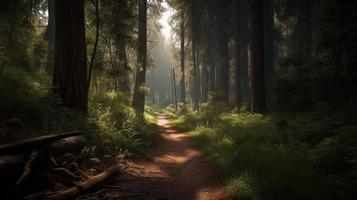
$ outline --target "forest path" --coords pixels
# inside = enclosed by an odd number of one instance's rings
[[[158,123],[160,134],[160,139],[149,150],[148,154],[149,159],[144,161],[136,162],[125,162],[127,168],[124,173],[114,179],[115,188],[120,188],[120,191],[108,189],[105,196],[112,195],[122,197],[117,199],[134,199],[157,200],[161,199],[174,200],[227,200],[231,198],[217,180],[217,175],[209,166],[208,159],[201,154],[197,149],[193,147],[193,138],[183,133],[179,133],[170,125],[167,117],[163,115],[158,115]]]

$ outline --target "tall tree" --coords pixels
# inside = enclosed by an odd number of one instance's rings
[[[249,87],[248,80],[248,43],[249,39],[248,26],[249,19],[248,14],[248,5],[249,5],[247,0],[241,0],[237,1],[234,1],[234,7],[235,29],[235,35],[236,59],[236,91],[236,105],[239,106],[243,103],[248,103],[248,85]]]
[[[181,101],[183,104],[184,108],[183,108],[185,113],[186,109],[186,98],[185,79],[185,17],[184,8],[182,8],[180,15],[180,37],[181,41],[180,52],[180,56],[181,74],[181,80],[180,84],[181,92]]]
[[[217,68],[219,71],[218,76],[220,76],[217,83],[218,88],[219,92],[221,95],[223,102],[228,103],[229,101],[229,35],[228,31],[229,13],[226,9],[230,6],[229,1],[225,1],[223,2],[218,2],[217,7],[218,7],[217,16],[217,31],[216,35],[218,47],[219,61],[219,68]]]
[[[251,112],[262,112],[265,107],[265,99],[264,66],[264,45],[263,22],[263,0],[252,0],[252,47],[252,55],[251,78]]]
[[[172,77],[172,93],[173,103],[175,110],[176,113],[178,109],[177,99],[176,84],[176,76],[174,67],[173,66],[171,71]]]
[[[70,0],[55,0],[55,65],[53,81],[54,92],[58,94],[61,98],[63,105],[74,110],[84,113],[87,113],[88,96],[87,89],[87,55],[85,34],[84,11],[84,0],[78,0],[74,1]]]
[[[274,42],[275,38],[274,33],[274,0],[264,0],[264,5],[263,14],[264,22],[263,20],[264,26],[264,67],[265,81],[266,92],[267,94],[270,90],[271,84],[273,78],[274,70],[275,47]]]
[[[138,56],[137,60],[138,64],[136,71],[136,75],[134,87],[134,91],[132,104],[138,113],[142,113],[144,112],[145,100],[145,94],[143,90],[141,88],[145,86],[146,69],[147,51],[147,0],[139,0],[139,12],[138,45]]]
[[[194,110],[198,111],[199,113],[199,90],[198,81],[199,83],[198,76],[197,58],[196,53],[196,46],[197,20],[197,4],[196,0],[191,0],[191,31],[192,37],[191,41],[192,47],[191,51],[192,51],[193,71],[194,85],[193,98],[194,106]]]

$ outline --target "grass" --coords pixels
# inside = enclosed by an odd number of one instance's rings
[[[337,121],[330,119],[337,116],[330,116],[323,119],[317,113],[291,114],[273,114],[265,115],[245,113],[225,112],[218,113],[206,112],[200,115],[191,113],[183,117],[176,117],[171,121],[179,130],[188,131],[196,140],[197,145],[205,154],[209,156],[212,163],[220,172],[228,189],[235,199],[243,200],[250,199],[279,200],[294,199],[298,200],[303,199],[352,199],[354,193],[351,187],[354,183],[352,174],[355,174],[356,164],[355,160],[351,158],[357,153],[353,146],[344,142],[342,135],[348,131],[338,132],[342,128],[326,124],[326,121]],[[356,127],[351,124],[349,131],[356,130]]]

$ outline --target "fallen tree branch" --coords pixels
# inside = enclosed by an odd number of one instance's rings
[[[95,186],[103,182],[109,178],[110,177],[118,173],[120,169],[118,165],[114,165],[103,172],[95,176],[90,177],[89,179],[76,186],[60,192],[55,192],[57,193],[49,195],[45,198],[47,199],[60,200],[73,199],[77,197],[82,194],[87,192]]]
[[[72,172],[65,168],[59,167],[61,168],[56,168],[51,171],[53,171],[61,174],[62,175],[66,176],[68,178],[74,179],[78,180],[82,178],[81,177],[74,174]]]
[[[56,134],[52,134],[33,138],[9,144],[0,145],[0,155],[3,155],[17,153],[25,153],[34,149],[38,149],[42,146],[44,146],[56,141],[66,138],[80,135],[82,133],[78,131],[76,132],[62,133]]]
[[[40,162],[47,162],[46,159],[52,164],[58,168],[59,164],[53,157],[60,156],[64,153],[70,152],[71,153],[76,152],[80,152],[85,145],[86,141],[83,136],[75,136],[73,137],[65,138],[45,146],[42,148],[36,149],[42,154]],[[0,155],[0,177],[8,177],[8,179],[15,183],[18,178],[23,172],[24,166],[28,160],[30,153],[23,152],[19,152],[19,155]]]
[[[34,151],[33,151],[29,157],[29,158],[24,167],[24,169],[23,173],[16,183],[17,186],[21,184],[23,181],[23,180],[27,178],[31,172],[31,170],[33,163],[36,159],[38,155],[38,151],[36,150]]]

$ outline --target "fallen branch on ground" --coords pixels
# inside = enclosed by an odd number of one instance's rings
[[[114,165],[103,172],[95,176],[90,177],[89,179],[85,181],[74,187],[65,190],[60,192],[57,192],[53,194],[47,196],[46,199],[60,200],[73,199],[84,193],[88,192],[91,189],[101,183],[105,181],[110,177],[118,173],[120,169],[118,165]]]
[[[31,172],[31,170],[33,163],[36,159],[38,155],[38,151],[36,150],[34,151],[33,151],[29,158],[24,167],[24,171],[23,173],[16,183],[17,186],[21,184],[23,180],[27,178]]]
[[[80,135],[82,133],[77,131],[77,132],[62,133],[56,134],[47,135],[28,139],[21,141],[9,144],[0,145],[0,155],[12,154],[19,153],[25,154],[25,153],[30,151],[30,152],[34,149],[38,149],[41,147],[57,141],[66,138]]]

